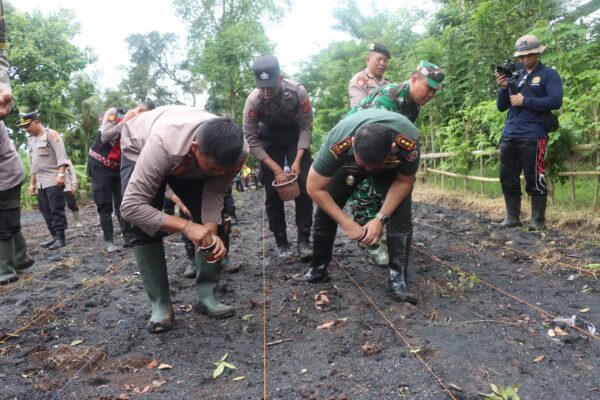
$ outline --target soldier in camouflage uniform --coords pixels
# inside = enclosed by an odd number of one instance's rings
[[[426,61],[421,61],[409,79],[399,84],[392,83],[384,85],[376,89],[369,94],[355,106],[351,110],[348,115],[352,114],[361,109],[380,108],[400,113],[414,123],[420,112],[420,107],[426,104],[442,87],[441,83],[444,78],[443,71],[435,65]],[[367,221],[373,219],[383,203],[383,196],[377,190],[372,178],[369,177],[359,184],[349,201],[355,221],[362,225]],[[388,253],[386,243],[381,240],[377,245],[366,248],[366,257],[376,265],[384,267],[388,264]]]

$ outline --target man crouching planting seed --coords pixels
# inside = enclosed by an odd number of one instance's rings
[[[122,159],[121,176],[124,193],[121,209],[122,217],[133,225],[132,232],[135,257],[147,293],[152,303],[152,313],[147,330],[152,333],[171,329],[173,324],[173,307],[170,297],[164,248],[162,238],[168,233],[180,232],[201,248],[211,247],[211,253],[196,252],[195,259],[197,269],[196,286],[199,310],[215,318],[225,318],[234,315],[233,307],[220,303],[215,297],[214,291],[218,285],[222,259],[226,254],[226,249],[221,238],[217,234],[217,228],[222,222],[223,201],[228,185],[240,169],[249,150],[241,129],[232,119],[219,117],[195,108],[180,106],[166,106],[144,113],[126,123],[121,132]],[[170,198],[173,192],[190,211],[191,221],[161,211],[166,191]]]
[[[366,246],[372,246],[381,239],[384,225],[387,225],[387,238],[389,250],[389,280],[388,289],[393,298],[401,302],[417,303],[417,297],[407,286],[407,271],[412,232],[411,208],[412,204],[411,195],[419,162],[419,135],[417,129],[405,116],[382,109],[365,109],[348,116],[339,122],[330,132],[322,146],[308,174],[307,191],[318,206],[313,225],[313,258],[309,269],[301,279],[310,283],[324,282],[330,279],[327,269],[331,259],[338,224],[349,239],[357,241]],[[359,182],[371,176],[385,198],[382,206],[375,218],[361,226],[342,210]]]

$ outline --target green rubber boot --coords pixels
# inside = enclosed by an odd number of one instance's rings
[[[166,331],[172,329],[174,314],[169,292],[169,287],[165,257],[164,247],[162,242],[156,242],[134,247],[134,252],[136,260],[142,279],[146,291],[151,301],[152,307],[152,314],[147,326],[148,333],[156,333]]]
[[[386,243],[381,240],[375,245],[373,246],[366,247],[365,251],[366,257],[370,262],[379,267],[387,267],[389,262],[389,256],[387,247]]]
[[[34,264],[35,260],[28,254],[27,249],[27,244],[21,230],[13,236],[15,251],[15,270],[22,270],[30,267]]]
[[[220,260],[214,263],[207,263],[201,252],[196,252],[195,257],[197,270],[196,281],[196,290],[198,297],[197,309],[202,313],[218,319],[231,317],[235,314],[235,309],[228,305],[219,302],[215,296],[215,290],[218,285],[220,277],[221,264]]]
[[[75,227],[82,227],[83,225],[80,215],[79,211],[73,211],[72,214],[74,219],[75,225]]]
[[[14,237],[9,238],[11,239],[5,240],[0,240],[0,284],[4,285],[18,280],[18,277],[15,270],[15,254]]]

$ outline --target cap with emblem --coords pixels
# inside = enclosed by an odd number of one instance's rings
[[[389,50],[383,45],[378,43],[371,43],[369,46],[369,51],[371,52],[375,52],[383,54],[389,59],[391,58],[391,54]]]
[[[430,87],[436,90],[442,89],[442,83],[445,77],[443,70],[436,65],[427,61],[421,60],[417,68],[417,72],[425,77]]]
[[[255,76],[257,88],[270,87],[274,87],[279,79],[280,73],[279,63],[276,57],[271,55],[267,55],[259,58],[253,63],[252,68]]]
[[[18,126],[23,127],[27,126],[28,125],[35,120],[39,119],[38,115],[36,111],[35,111],[27,113],[23,113],[19,115],[19,122]]]
[[[534,53],[541,53],[547,48],[541,44],[539,40],[535,35],[526,35],[521,37],[516,41],[515,46],[515,50],[514,57],[523,56]]]

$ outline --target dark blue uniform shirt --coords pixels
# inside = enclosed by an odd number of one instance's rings
[[[562,82],[558,72],[545,66],[540,62],[529,75],[524,68],[516,77],[512,77],[510,81],[517,85],[517,91],[513,93],[511,89],[505,89],[499,88],[497,98],[497,107],[499,111],[509,110],[503,132],[503,137],[519,137],[542,138],[548,136],[543,120],[545,114],[562,106],[563,94]],[[521,92],[525,98],[521,107],[515,107],[510,104],[509,96]]]

